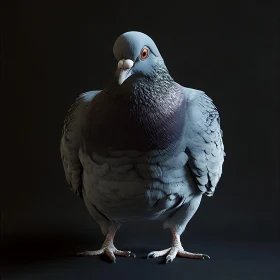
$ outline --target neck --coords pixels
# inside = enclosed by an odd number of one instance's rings
[[[157,65],[153,72],[150,76],[139,77],[136,82],[131,82],[131,98],[130,96],[131,104],[131,111],[137,119],[138,116],[141,120],[144,116],[152,120],[158,119],[163,120],[175,113],[179,108],[183,100],[183,94],[177,83],[175,83],[164,64],[162,65]]]
[[[167,146],[178,138],[182,130],[184,105],[184,95],[181,89],[169,74],[165,66],[163,67],[158,67],[151,76],[145,77],[140,77],[137,81],[137,83],[132,84],[132,94],[130,98],[130,114],[133,120],[142,127],[150,140],[151,146],[159,146],[162,148]]]

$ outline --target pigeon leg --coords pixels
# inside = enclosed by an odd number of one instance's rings
[[[129,256],[137,257],[130,251],[121,251],[117,249],[116,248],[113,243],[116,231],[117,231],[117,228],[112,228],[114,229],[110,229],[103,244],[101,249],[100,250],[90,251],[86,251],[78,253],[77,255],[84,256],[95,256],[103,254],[106,254],[113,263],[117,262],[116,261],[116,259],[115,255],[120,256],[131,257]]]
[[[180,239],[180,235],[174,230],[172,230],[173,239],[171,247],[167,249],[159,251],[154,251],[149,253],[147,257],[148,258],[154,258],[167,255],[166,258],[166,263],[172,262],[175,258],[177,255],[181,257],[196,259],[211,259],[208,255],[196,253],[186,252],[182,246]]]

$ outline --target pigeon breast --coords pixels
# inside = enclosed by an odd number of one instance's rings
[[[131,82],[121,87],[115,81],[106,89],[99,94],[92,102],[86,126],[84,132],[84,136],[87,140],[89,153],[94,152],[106,153],[108,147],[118,150],[136,150],[144,152],[148,152],[152,150],[171,149],[176,140],[181,137],[183,131],[186,106],[186,102],[185,97],[181,89],[162,69],[158,69],[153,78],[141,77],[136,77],[137,82]]]

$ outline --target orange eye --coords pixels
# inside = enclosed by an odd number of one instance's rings
[[[143,60],[147,58],[149,54],[149,49],[147,48],[143,48],[140,55],[141,59]]]

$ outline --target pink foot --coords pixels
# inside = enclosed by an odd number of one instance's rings
[[[179,233],[178,235],[175,230],[172,230],[173,238],[172,246],[170,248],[163,250],[150,252],[147,256],[147,258],[154,258],[163,256],[167,255],[166,258],[166,263],[168,263],[172,262],[175,258],[177,256],[188,258],[197,259],[211,259],[208,255],[196,253],[193,253],[185,251],[181,244],[180,237]]]
[[[137,257],[130,251],[121,251],[117,249],[116,249],[114,245],[110,245],[108,246],[103,246],[100,250],[90,251],[86,251],[78,253],[77,254],[77,255],[84,256],[95,256],[99,255],[106,254],[113,263],[116,263],[116,259],[115,255],[119,256],[130,257],[130,256]]]
[[[208,255],[196,253],[187,252],[181,247],[179,247],[173,246],[169,248],[164,250],[158,251],[154,251],[149,253],[147,257],[148,258],[154,258],[163,256],[167,255],[166,258],[166,263],[172,262],[175,258],[177,256],[188,258],[197,259],[210,259],[210,257]]]

